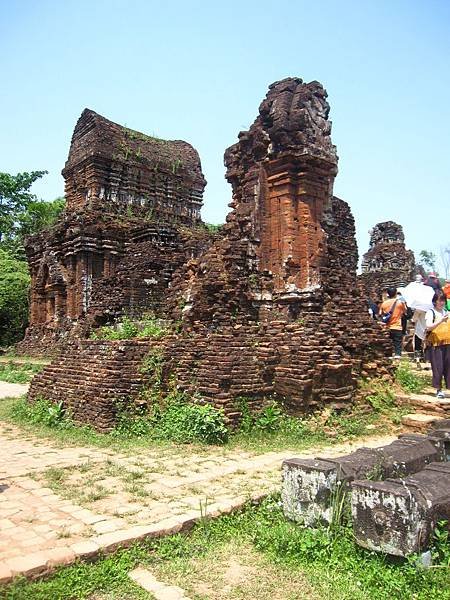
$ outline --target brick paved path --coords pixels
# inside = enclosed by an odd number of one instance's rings
[[[287,457],[316,455],[317,450],[300,453],[294,451],[272,452],[261,454],[223,448],[157,447],[139,450],[137,455],[80,447],[59,448],[53,443],[35,439],[17,428],[3,423],[0,427],[0,583],[17,574],[31,575],[46,572],[56,565],[72,562],[78,557],[87,557],[101,550],[108,551],[142,537],[170,534],[186,528],[204,513],[215,516],[238,507],[251,498],[258,498],[280,487],[280,463]],[[334,455],[347,452],[363,443],[354,442],[320,450],[320,455]],[[389,443],[394,437],[368,439],[363,444],[374,446]]]

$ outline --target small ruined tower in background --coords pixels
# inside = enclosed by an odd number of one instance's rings
[[[362,273],[359,277],[359,282],[367,296],[375,300],[381,297],[381,291],[387,287],[401,287],[411,282],[420,270],[415,263],[414,252],[405,248],[404,235],[402,226],[390,221],[379,223],[371,230],[370,245],[369,250],[362,257]]]

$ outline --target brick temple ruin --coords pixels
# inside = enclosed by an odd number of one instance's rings
[[[298,413],[324,406],[343,407],[354,399],[358,378],[389,372],[390,342],[368,315],[363,294],[358,291],[356,271],[358,259],[353,217],[347,204],[332,194],[338,159],[332,141],[326,90],[318,82],[304,83],[296,77],[272,83],[251,129],[239,133],[239,141],[225,152],[226,176],[232,187],[231,211],[220,233],[212,236],[202,224],[199,214],[205,182],[197,152],[186,142],[166,142],[123,128],[86,109],[76,126],[65,170],[67,213],[53,229],[28,240],[27,254],[32,274],[31,323],[22,347],[30,352],[58,344],[62,352],[32,382],[29,399],[41,396],[64,403],[76,419],[106,431],[114,425],[117,400],[133,402],[153,377],[140,368],[145,357],[158,355],[161,366],[159,386],[163,389],[175,382],[178,388],[223,410],[231,423],[239,419],[242,397],[252,410],[260,408],[268,398],[282,399],[288,412]],[[117,342],[88,339],[89,331],[124,314],[149,312],[179,325],[163,338]]]
[[[160,306],[174,271],[199,252],[207,238],[206,231],[198,229],[203,190],[206,183],[202,173],[198,153],[186,142],[160,140],[115,124],[86,108],[76,124],[67,161],[62,173],[65,179],[66,207],[65,215],[52,230],[27,238],[26,251],[31,274],[31,297],[30,324],[21,347],[24,351],[48,351],[65,340],[77,335],[83,337],[90,327],[104,323],[127,311],[133,313]]]
[[[392,221],[379,223],[371,230],[369,250],[363,255],[361,268],[362,272],[358,278],[360,286],[368,298],[375,300],[381,298],[381,292],[388,287],[403,287],[415,279],[416,274],[424,274],[422,267],[416,266],[414,254],[411,250],[407,250],[402,226]]]

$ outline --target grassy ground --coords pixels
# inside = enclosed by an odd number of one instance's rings
[[[29,360],[21,359],[20,361],[16,361],[16,359],[7,359],[4,357],[0,357],[0,381],[4,381],[10,383],[28,383],[36,373],[42,370],[46,363],[42,361],[35,362],[34,360]]]
[[[248,506],[244,511],[214,520],[203,520],[189,536],[178,535],[160,540],[151,540],[101,559],[92,564],[82,563],[61,569],[47,580],[35,582],[20,580],[0,590],[0,598],[7,600],[53,600],[76,599],[100,600],[152,598],[128,580],[127,573],[138,565],[149,568],[159,580],[171,585],[180,585],[193,600],[246,600],[252,598],[263,600],[421,600],[450,600],[450,570],[443,565],[450,556],[450,548],[446,546],[447,555],[431,569],[417,568],[415,557],[405,560],[394,560],[364,550],[355,545],[350,529],[345,525],[333,533],[325,529],[305,529],[286,520],[283,515],[277,498],[269,498],[259,506]],[[433,548],[436,557],[438,548]]]
[[[348,600],[406,600],[450,600],[449,569],[441,563],[428,570],[418,569],[413,560],[393,561],[384,556],[368,552],[356,546],[349,528],[344,526],[334,533],[324,529],[308,530],[285,520],[277,499],[269,499],[260,506],[249,506],[245,511],[212,521],[203,519],[190,536],[173,536],[159,541],[153,540],[102,558],[91,564],[81,563],[61,569],[44,581],[30,582],[22,580],[0,589],[0,598],[8,600],[60,600],[67,599],[106,600],[132,600],[152,597],[129,580],[127,573],[138,565],[147,566],[163,582],[181,586],[193,600],[217,600],[257,598],[261,600]],[[350,410],[339,414],[328,411],[303,419],[287,417],[274,407],[258,417],[246,415],[239,431],[228,438],[226,448],[241,447],[258,451],[287,448],[299,450],[377,433],[385,434],[397,426],[401,417],[410,408],[395,404],[395,386],[385,380],[361,384],[360,399]],[[30,411],[23,399],[0,400],[0,420],[18,425],[26,432],[52,440],[58,445],[85,445],[109,448],[135,455],[143,448],[168,445],[169,441],[154,440],[152,436],[99,434],[86,427],[79,427],[42,407],[43,413]],[[413,373],[406,362],[397,370],[397,384],[407,391],[418,391],[428,383],[427,379]],[[193,450],[209,452],[205,445],[179,445],[176,449],[181,459]],[[57,486],[67,484],[60,469],[53,469],[45,475],[51,478],[48,483]],[[439,548],[449,561],[450,553],[447,543]],[[92,492],[97,493],[93,480]]]
[[[313,446],[318,447],[379,434],[384,435],[398,430],[401,416],[411,411],[406,405],[399,407],[394,406],[375,410],[366,404],[354,408],[352,412],[337,414],[327,411],[313,417],[299,418],[281,416],[270,431],[253,426],[246,430],[240,430],[230,435],[225,445],[226,449],[237,448],[258,452],[292,449],[300,451]],[[70,421],[53,421],[51,414],[44,416],[45,423],[24,398],[7,398],[0,400],[0,421],[19,426],[26,433],[50,441],[59,446],[84,446],[110,449],[131,454],[147,448],[162,447],[174,444],[168,439],[155,438],[151,435],[132,435],[120,437],[113,432],[106,434],[99,433],[86,426],[78,426]],[[208,448],[203,444],[177,444],[181,455],[192,447],[198,452]]]
[[[347,410],[338,413],[327,409],[306,417],[290,417],[283,414],[282,407],[271,403],[258,415],[251,415],[246,408],[245,399],[240,403],[243,416],[239,429],[228,436],[226,446],[230,448],[236,447],[253,451],[264,451],[290,449],[301,450],[313,446],[327,445],[369,435],[383,434],[398,430],[402,416],[411,410],[409,406],[396,404],[395,398],[397,391],[418,392],[429,383],[429,377],[414,372],[406,360],[397,367],[396,382],[388,380],[373,380],[360,383],[359,400]],[[0,401],[0,420],[19,425],[25,432],[51,440],[58,445],[81,445],[107,448],[130,453],[148,447],[162,446],[183,440],[184,429],[191,429],[190,424],[181,419],[187,415],[185,406],[171,407],[172,412],[162,428],[160,423],[151,423],[146,416],[122,415],[118,429],[108,434],[101,434],[86,426],[76,426],[64,412],[63,407],[44,402],[28,405],[25,399],[5,399]],[[40,368],[38,365],[12,365],[0,365],[0,379],[3,366],[5,373],[10,372],[13,380],[17,381]],[[211,424],[211,415],[204,414],[209,427],[220,427],[220,423]],[[202,422],[196,422],[200,429],[204,429]],[[188,437],[185,441],[196,441]]]

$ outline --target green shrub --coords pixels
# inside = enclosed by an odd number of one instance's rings
[[[112,325],[101,327],[91,333],[91,339],[103,340],[116,340],[151,337],[157,339],[162,337],[167,334],[169,330],[167,326],[163,324],[160,320],[152,316],[145,316],[138,320],[133,320],[128,317],[124,317]]]
[[[228,438],[228,430],[224,422],[224,417],[223,412],[207,404],[206,405],[194,404],[187,402],[183,395],[178,394],[174,401],[170,401],[163,411],[162,409],[155,425],[155,436],[160,439],[168,440],[180,443],[187,443],[198,442],[208,444],[222,444],[226,442]]]
[[[413,372],[409,363],[401,361],[399,365],[397,366],[395,374],[395,379],[404,390],[408,392],[414,393],[418,393],[422,391],[424,387],[428,384],[428,379],[424,376],[418,375]]]
[[[27,263],[16,259],[7,252],[0,248],[0,346],[6,346],[14,343],[22,338],[28,322],[28,294],[30,279]]]
[[[62,402],[54,403],[44,398],[38,398],[33,403],[28,402],[24,399],[15,406],[12,411],[13,417],[19,421],[27,422],[33,424],[41,424],[49,427],[65,429],[74,427],[74,424],[65,411]]]
[[[151,436],[153,431],[153,422],[145,407],[137,407],[136,405],[132,405],[125,407],[122,402],[117,405],[116,424],[114,428],[110,433],[111,436],[119,438],[131,438],[136,437],[140,438],[144,437]]]
[[[272,433],[281,429],[284,416],[281,408],[276,402],[272,402],[261,410],[255,419],[254,426],[261,431],[266,432]]]

